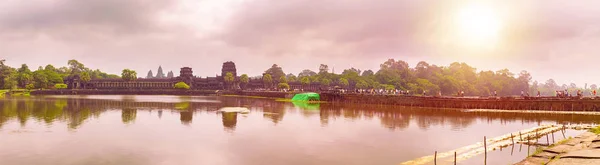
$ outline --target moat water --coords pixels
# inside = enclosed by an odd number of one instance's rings
[[[34,164],[39,165],[114,164],[164,165],[169,164],[188,165],[334,165],[394,165],[438,152],[444,152],[483,141],[483,136],[494,137],[544,124],[591,123],[600,122],[600,116],[475,112],[464,112],[460,110],[368,105],[336,104],[329,103],[313,104],[303,104],[251,98],[187,96],[34,96],[0,98],[0,165]],[[520,161],[528,155],[527,146],[518,146],[488,153],[487,163],[505,165]],[[251,110],[249,114],[226,113],[217,112],[221,107],[246,107]],[[459,163],[460,164],[483,164],[483,154]],[[568,130],[566,136],[575,136],[581,131]],[[556,140],[563,139],[557,133]],[[536,149],[531,147],[529,153]]]

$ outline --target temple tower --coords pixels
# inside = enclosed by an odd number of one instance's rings
[[[165,78],[166,77],[165,74],[164,74],[161,66],[159,66],[157,74],[155,77],[156,78]]]
[[[182,69],[181,67],[180,73],[180,77],[183,78],[191,78],[193,77],[193,73],[192,68],[188,67],[183,67]]]
[[[221,76],[225,77],[226,73],[231,72],[235,78],[236,76],[237,78],[237,72],[236,68],[235,63],[231,61],[226,61],[228,62],[223,63],[222,67],[222,71]]]

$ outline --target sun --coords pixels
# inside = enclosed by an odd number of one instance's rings
[[[454,24],[456,24],[457,34],[461,42],[473,46],[493,46],[497,41],[499,37],[502,26],[502,20],[497,12],[491,4],[477,3],[471,3],[461,7],[457,12],[455,16]]]

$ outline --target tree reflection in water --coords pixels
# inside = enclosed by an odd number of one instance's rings
[[[130,124],[135,122],[137,114],[137,110],[132,108],[124,108],[122,111],[122,116],[121,114],[122,120],[122,122],[125,124]]]
[[[221,112],[222,118],[222,123],[225,129],[225,130],[230,131],[234,131],[237,123],[237,117],[238,113],[234,112],[223,112],[222,114]]]
[[[193,113],[190,111],[182,111],[178,112],[180,113],[180,120],[182,124],[186,125],[190,125],[192,122],[193,117]]]
[[[321,125],[325,127],[331,122],[339,118],[347,120],[369,120],[378,119],[382,126],[391,130],[402,130],[414,124],[421,129],[428,129],[433,126],[447,125],[454,129],[460,129],[468,127],[478,120],[486,121],[498,120],[502,123],[520,122],[525,123],[539,123],[543,121],[549,121],[559,123],[596,123],[600,121],[600,117],[587,115],[541,114],[501,112],[462,112],[458,110],[448,109],[416,108],[392,106],[326,103],[320,104],[301,104],[285,102],[280,102],[268,99],[239,98],[229,97],[217,97],[218,102],[193,102],[191,97],[185,97],[179,102],[137,102],[134,97],[125,97],[121,100],[117,99],[108,100],[71,97],[60,98],[44,97],[32,97],[30,98],[10,98],[0,99],[0,128],[12,120],[16,121],[22,126],[26,126],[31,119],[50,125],[58,121],[66,123],[69,129],[76,129],[91,118],[97,118],[109,110],[121,110],[121,116],[123,124],[134,124],[136,119],[138,110],[158,110],[158,117],[162,118],[162,110],[171,110],[179,113],[181,123],[187,125],[192,124],[194,112],[214,112],[223,107],[246,107],[252,110],[250,116],[256,112],[262,113],[263,118],[277,125],[282,121],[287,113],[296,112],[291,115],[302,115],[308,117],[319,115]],[[223,127],[227,130],[234,131],[237,124],[237,113],[221,113]]]

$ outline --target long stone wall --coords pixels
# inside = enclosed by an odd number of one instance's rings
[[[31,92],[32,95],[214,95],[218,94],[216,90],[188,90],[164,89],[132,90],[125,90],[113,89],[114,90],[107,89],[99,90],[93,89],[84,89],[70,90],[67,89],[63,90],[40,90]]]
[[[478,109],[492,109],[515,110],[542,110],[565,111],[600,111],[600,98],[593,99],[591,98],[585,98],[581,99],[577,98],[560,99],[546,98],[532,98],[526,99],[510,97],[494,98],[468,98],[434,97],[405,96],[391,95],[376,95],[354,94],[321,93],[321,101],[348,103],[365,104],[375,104],[392,105],[411,106],[426,107],[449,108]]]

